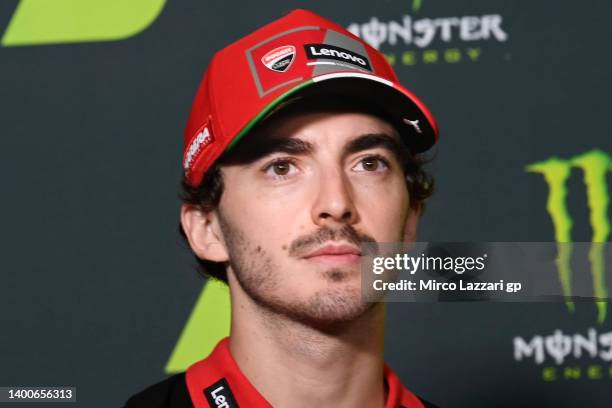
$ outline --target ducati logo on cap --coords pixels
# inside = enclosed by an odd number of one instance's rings
[[[278,72],[284,72],[288,70],[292,63],[294,59],[296,54],[296,50],[294,46],[290,45],[278,47],[270,51],[263,56],[261,60],[264,65],[271,70]]]

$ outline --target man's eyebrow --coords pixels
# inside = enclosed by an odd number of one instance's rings
[[[352,154],[365,150],[376,148],[383,148],[394,154],[399,161],[402,162],[407,152],[405,146],[400,141],[388,134],[384,133],[368,133],[360,136],[353,140],[344,147],[342,157],[346,157]]]
[[[316,149],[312,143],[296,138],[269,138],[271,139],[266,139],[264,143],[249,143],[238,146],[233,155],[236,162],[245,163],[251,163],[271,154],[276,153],[284,153],[294,155],[304,155],[313,153]]]
[[[296,155],[302,155],[309,154],[313,153],[315,149],[313,144],[307,141],[297,138],[280,138],[278,139],[274,139],[267,141],[266,146],[262,146],[262,150],[265,150],[265,155],[279,152]]]

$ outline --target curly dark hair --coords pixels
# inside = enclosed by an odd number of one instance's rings
[[[259,124],[250,131],[250,135],[256,134],[263,125],[278,117],[294,114],[318,112],[361,112],[375,115],[391,124],[398,130],[405,128],[396,120],[383,110],[374,106],[371,101],[366,101],[353,98],[348,98],[344,95],[326,95],[326,99],[304,96],[296,97],[280,105],[266,116]],[[208,212],[217,208],[224,190],[224,182],[221,168],[228,155],[226,154],[209,169],[200,185],[196,187],[191,187],[183,176],[181,183],[181,189],[180,198],[183,203],[198,206],[203,212]],[[415,154],[411,151],[410,146],[404,145],[405,149],[402,153],[402,161],[411,208],[422,211],[424,210],[424,201],[433,193],[434,181],[430,174],[423,169],[424,164],[428,163],[431,159],[419,154]],[[202,275],[220,280],[227,283],[226,266],[222,263],[208,261],[195,256],[198,270]],[[181,225],[179,223],[179,231],[186,242],[186,236]]]

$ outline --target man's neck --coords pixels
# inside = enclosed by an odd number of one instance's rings
[[[232,324],[230,342],[230,350],[239,367],[253,385],[273,406],[290,407],[334,406],[339,408],[360,406],[383,407],[385,398],[383,377],[384,305],[378,304],[354,321],[337,325],[329,329],[315,328],[263,309],[247,298],[232,296]]]

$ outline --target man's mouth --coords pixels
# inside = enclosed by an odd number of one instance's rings
[[[308,253],[302,257],[305,260],[324,264],[328,265],[339,266],[353,264],[360,261],[361,256],[361,252],[359,248],[348,244],[334,245],[328,244]]]

